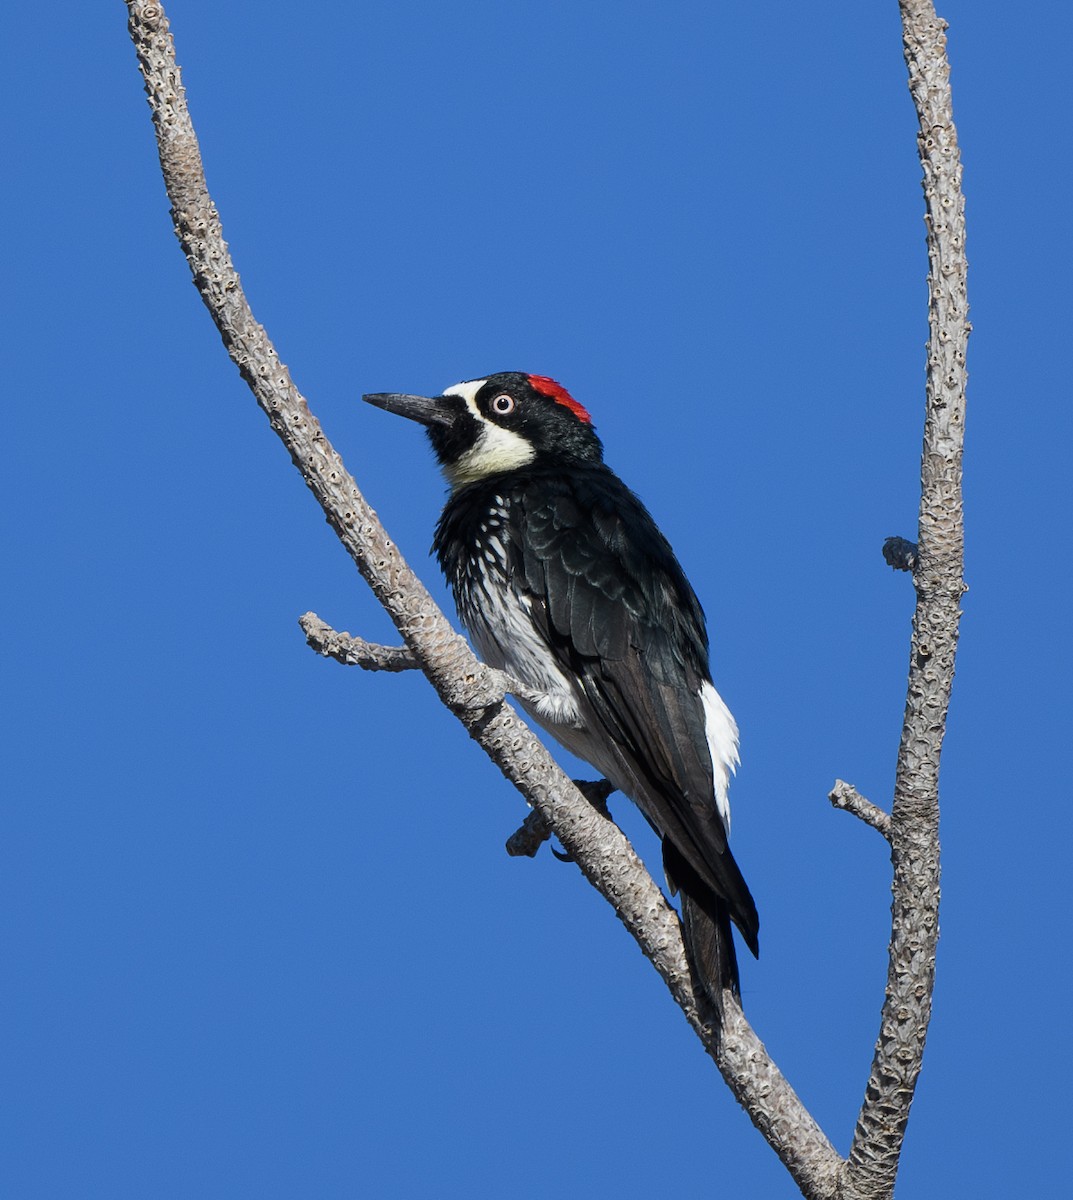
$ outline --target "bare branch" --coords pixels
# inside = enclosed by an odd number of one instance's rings
[[[961,478],[968,334],[964,211],[959,150],[953,118],[944,22],[937,17],[931,0],[900,0],[904,46],[910,86],[920,125],[918,144],[924,175],[930,294],[922,484],[915,583],[917,598],[911,642],[907,701],[897,764],[891,826],[894,877],[890,955],[885,1001],[870,1076],[842,1184],[844,1200],[874,1200],[891,1196],[912,1098],[920,1070],[931,1008],[938,929],[939,880],[938,775],[941,749],[953,679],[963,581],[963,520]]]
[[[535,857],[541,845],[555,833],[538,813],[530,813],[522,825],[507,841],[505,845],[508,855],[515,857]],[[607,798],[615,788],[607,781],[602,779],[595,781],[573,780],[580,793],[606,818],[611,819],[607,804]],[[572,856],[556,851],[553,847],[552,853],[562,861],[573,862]]]
[[[505,847],[509,856],[516,857],[535,857],[541,845],[553,836],[553,830],[541,814],[535,811],[529,813],[520,827],[506,840]]]
[[[354,665],[370,671],[400,672],[416,668],[420,665],[409,647],[390,647],[371,643],[344,632],[336,631],[314,613],[308,612],[299,618],[299,623],[311,648],[320,655],[332,658],[345,665]]]
[[[503,703],[502,678],[479,662],[451,627],[388,537],[319,425],[246,301],[208,190],[163,6],[143,0],[127,0],[131,35],[137,51],[156,130],[162,170],[177,233],[197,286],[230,354],[342,542],[443,701],[549,825],[590,882],[606,898],[658,972],[747,1113],[794,1176],[806,1196],[831,1198],[843,1162],[769,1057],[729,992],[724,997],[724,1026],[719,1042],[697,1016],[677,916],[618,828],[588,803],[515,713]]]
[[[891,837],[891,819],[889,814],[859,794],[853,786],[841,780],[836,780],[835,785],[828,797],[833,806],[854,815],[878,831],[889,841]]]
[[[314,651],[326,657],[330,657],[345,665],[355,665],[370,671],[400,672],[412,669],[422,669],[422,664],[408,647],[389,647],[368,642],[345,632],[337,631],[310,611],[299,618],[299,624],[306,634],[307,642]],[[510,695],[523,699],[540,700],[539,694],[519,683],[501,670],[482,664],[482,672],[489,692],[483,691],[471,700],[464,701],[465,707],[483,710]]]

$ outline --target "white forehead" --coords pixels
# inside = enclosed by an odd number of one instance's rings
[[[463,381],[444,390],[443,395],[457,396],[463,399],[469,408],[478,416],[476,405],[476,395],[487,381],[485,378],[471,381]]]

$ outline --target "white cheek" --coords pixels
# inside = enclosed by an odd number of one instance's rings
[[[455,462],[445,466],[444,471],[452,487],[460,487],[491,475],[512,470],[531,462],[535,456],[535,450],[526,439],[489,421],[478,408],[476,398],[479,391],[487,382],[486,378],[460,383],[446,389],[443,394],[461,398],[480,425],[480,435],[477,442]]]
[[[454,462],[445,466],[445,472],[453,488],[484,479],[488,476],[513,470],[534,460],[535,450],[529,441],[517,434],[479,418],[482,422],[478,441]]]

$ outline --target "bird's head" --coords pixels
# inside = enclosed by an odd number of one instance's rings
[[[454,385],[435,398],[393,393],[366,394],[362,399],[376,406],[424,424],[438,460],[452,487],[456,488],[530,465],[571,464],[602,461],[602,448],[587,411],[560,385],[547,377],[515,372],[503,372]]]

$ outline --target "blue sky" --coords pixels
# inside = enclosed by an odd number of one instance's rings
[[[567,864],[508,860],[502,847],[524,806],[416,676],[374,677],[314,657],[295,624],[304,610],[375,640],[394,637],[222,350],[174,241],[122,4],[59,3],[4,12],[5,224],[8,438],[3,525],[9,584],[4,592],[3,1067],[11,1139],[0,1157],[0,1191],[16,1200],[184,1198],[735,1195],[775,1200],[797,1194],[611,912]],[[825,801],[836,776],[888,804],[904,694],[912,587],[880,559],[883,537],[915,531],[926,311],[922,201],[896,4],[478,3],[307,7],[173,0],[168,5],[215,200],[253,308],[394,538],[446,602],[427,550],[444,491],[418,429],[357,403],[362,391],[429,391],[499,369],[552,374],[592,410],[612,464],[643,497],[673,542],[709,613],[716,681],[741,724],[743,764],[733,788],[735,851],[762,911],[762,960],[744,963],[744,1004],[761,1037],[841,1151],[848,1147],[878,1024],[888,931],[889,869],[881,838]],[[1060,540],[1069,509],[1070,391],[1062,351],[1069,310],[1068,7],[946,2],[968,205],[973,326],[966,477],[969,591],[943,773],[944,898],[935,1015],[901,1171],[901,1197],[1062,1193],[1068,1059],[1068,561]],[[656,845],[620,797],[611,809],[652,863]]]

